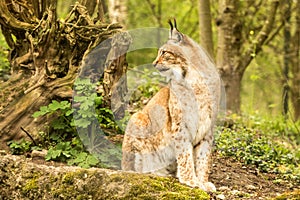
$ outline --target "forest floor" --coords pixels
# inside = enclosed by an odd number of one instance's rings
[[[261,173],[254,167],[240,163],[231,158],[225,158],[218,155],[214,155],[213,165],[210,176],[210,181],[214,183],[217,189],[217,193],[211,195],[212,199],[226,199],[230,200],[241,199],[254,200],[263,199],[267,199],[278,196],[280,194],[297,189],[300,189],[300,186],[295,183],[281,179],[276,174],[268,173]]]
[[[213,160],[213,164],[210,175],[210,181],[214,183],[218,192],[210,194],[212,199],[217,200],[237,200],[241,200],[245,199],[250,200],[269,199],[285,192],[292,191],[295,189],[300,189],[300,185],[287,181],[278,178],[276,174],[266,173],[261,173],[254,167],[248,166],[236,161],[231,158],[226,158],[215,154]],[[39,164],[55,166],[59,166],[66,165],[63,163],[55,162],[53,161],[47,162],[43,159],[45,158],[33,156],[32,162]],[[27,157],[32,157],[32,156],[28,154]]]

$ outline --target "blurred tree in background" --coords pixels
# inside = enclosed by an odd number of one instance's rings
[[[291,32],[291,47],[289,53],[288,51],[288,55],[291,55],[290,60],[290,65],[292,69],[291,76],[292,76],[291,93],[291,99],[294,110],[294,119],[299,121],[300,117],[300,1],[296,1],[295,5],[290,1],[291,6],[290,7],[291,12],[294,13],[292,20],[289,27]]]
[[[291,97],[288,101],[289,107],[288,115],[296,119],[299,111],[299,82],[297,82],[299,63],[299,41],[296,41],[299,37],[297,16],[299,12],[298,1],[289,1],[290,6],[290,10],[287,10],[287,2],[278,0],[272,1],[251,0],[243,1],[234,1],[214,0],[208,1],[196,0],[174,1],[168,0],[163,2],[152,0],[147,0],[142,4],[136,0],[127,0],[128,10],[127,25],[128,29],[152,26],[157,27],[167,27],[166,19],[176,17],[179,29],[180,30],[202,44],[215,59],[225,85],[227,94],[227,109],[233,112],[240,112],[240,108],[244,112],[252,113],[257,112],[268,115],[277,115],[282,113],[283,109],[283,105],[282,92],[287,82]],[[290,45],[290,52],[294,52],[293,64],[290,64],[289,77],[289,81],[285,82],[283,73],[284,51],[283,47],[284,43],[284,27],[288,15],[290,15],[291,38]],[[148,56],[155,57],[154,53]],[[148,62],[145,57],[143,61]]]

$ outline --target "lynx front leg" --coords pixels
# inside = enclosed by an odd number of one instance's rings
[[[199,187],[199,183],[197,177],[195,173],[195,169],[193,155],[193,148],[191,144],[192,143],[177,143],[175,148],[176,148],[177,171],[177,176],[180,182],[188,185],[192,187]]]
[[[204,190],[209,191],[216,191],[216,189],[213,183],[209,182],[208,181],[209,170],[211,161],[211,156],[212,144],[213,140],[212,135],[209,135],[201,141],[200,144],[195,147],[194,148],[195,171],[197,177],[199,181],[203,184],[204,188]]]

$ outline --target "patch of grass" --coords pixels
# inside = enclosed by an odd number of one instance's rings
[[[273,199],[274,200],[295,200],[300,199],[300,190],[299,189],[292,192],[287,192],[278,196]]]
[[[221,155],[233,157],[243,163],[253,165],[263,172],[270,172],[277,173],[286,178],[295,180],[300,182],[300,147],[298,143],[294,141],[297,136],[297,124],[288,124],[279,119],[271,121],[255,116],[242,117],[234,115],[227,120],[231,122],[229,127],[217,127],[216,144],[216,149]]]

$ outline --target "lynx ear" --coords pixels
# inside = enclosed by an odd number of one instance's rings
[[[173,22],[174,20],[174,25],[170,19],[168,21],[169,24],[171,29],[170,28],[169,40],[171,40],[173,42],[177,42],[175,43],[181,42],[181,41],[183,37],[183,35],[178,31],[177,26],[176,20],[174,17]]]

